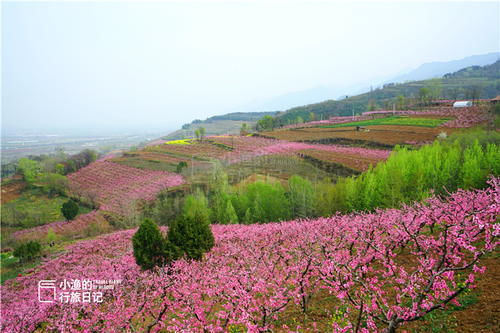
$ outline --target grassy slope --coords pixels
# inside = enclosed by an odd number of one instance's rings
[[[441,125],[447,121],[452,119],[450,118],[435,119],[427,118],[415,118],[407,117],[396,116],[392,117],[382,118],[377,119],[362,121],[346,123],[331,125],[320,126],[318,127],[329,128],[348,127],[357,126],[382,125],[410,126],[435,127]]]
[[[61,196],[49,197],[43,193],[38,189],[28,189],[23,192],[21,196],[1,206],[2,227],[5,227],[6,221],[10,226],[14,220],[17,227],[28,228],[37,226],[64,219],[61,213],[62,204],[69,199]],[[84,206],[79,206],[79,215],[89,213],[90,209]]]

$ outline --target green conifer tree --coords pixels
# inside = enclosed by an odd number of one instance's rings
[[[227,202],[224,214],[224,222],[221,223],[228,224],[236,224],[240,221],[238,221],[238,217],[234,208],[231,202],[231,200],[227,200]]]
[[[68,221],[73,220],[77,215],[79,210],[79,206],[72,200],[71,199],[62,204],[61,212],[66,219]]]
[[[203,257],[203,253],[208,252],[214,245],[214,239],[209,222],[205,215],[197,213],[193,215],[184,215],[176,219],[169,228],[167,236],[168,240],[185,255],[189,259],[201,260]]]
[[[151,219],[147,218],[140,224],[139,228],[132,238],[135,262],[144,270],[149,270],[156,266],[162,266],[176,259],[178,255],[177,249],[165,239],[157,225]]]

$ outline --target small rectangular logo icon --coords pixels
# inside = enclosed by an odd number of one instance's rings
[[[38,299],[40,302],[49,303],[53,303],[56,299],[56,286],[55,284],[56,280],[40,280],[38,284]]]

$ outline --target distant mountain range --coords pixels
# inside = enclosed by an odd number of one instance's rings
[[[500,52],[493,52],[485,54],[470,56],[459,60],[432,62],[423,64],[415,69],[408,72],[394,76],[394,74],[373,78],[368,78],[358,83],[349,86],[335,85],[324,85],[300,91],[291,92],[283,95],[260,101],[252,102],[240,107],[241,111],[264,110],[286,110],[301,105],[305,105],[331,99],[341,99],[350,96],[361,94],[370,90],[388,83],[400,83],[408,81],[423,80],[437,77],[441,77],[446,74],[454,72],[466,67],[473,66],[483,66],[491,64],[500,59]]]
[[[367,107],[370,102],[374,104],[376,108],[390,108],[395,101],[397,96],[401,95],[407,98],[413,98],[418,97],[419,90],[423,87],[428,87],[433,85],[432,79],[427,80],[411,81],[404,83],[387,83],[382,88],[378,88],[368,92],[340,100],[329,100],[321,102],[293,108],[279,114],[279,123],[284,124],[295,123],[298,116],[307,121],[310,113],[314,113],[317,119],[325,119],[332,116],[347,116],[353,113],[358,114],[367,111]],[[447,73],[439,79],[441,88],[440,97],[447,99],[473,99],[473,90],[478,92],[477,98],[492,98],[500,94],[500,59],[492,64],[481,66],[472,66],[461,69],[453,73]]]
[[[500,52],[494,52],[486,54],[470,56],[462,59],[444,62],[436,62],[426,63],[411,71],[405,74],[396,77],[386,82],[392,82],[396,83],[408,81],[424,80],[437,77],[441,77],[446,74],[455,72],[467,67],[474,66],[485,66],[493,63],[500,59]]]

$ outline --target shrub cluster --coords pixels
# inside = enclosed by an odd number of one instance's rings
[[[144,270],[149,270],[156,266],[161,267],[167,265],[173,261],[182,257],[186,257],[188,259],[201,260],[204,253],[209,251],[214,245],[214,238],[207,218],[195,211],[190,214],[183,215],[174,221],[170,226],[166,237],[163,236],[157,224],[148,218],[144,219],[139,228],[132,238],[134,255],[137,264]]]
[[[70,199],[62,205],[61,210],[61,212],[66,219],[68,221],[72,220],[77,216],[79,211],[79,207],[77,203]]]
[[[397,147],[385,163],[380,163],[373,169],[367,171],[356,177],[340,178],[335,185],[325,181],[317,186],[316,201],[316,209],[319,215],[326,216],[337,212],[364,211],[372,211],[377,208],[399,207],[403,203],[408,203],[428,197],[433,192],[443,195],[458,189],[485,188],[488,175],[498,176],[500,172],[500,147],[496,144],[485,141],[481,143],[477,140],[469,143],[466,137],[455,141],[441,143],[437,140],[431,145],[426,145],[417,150]]]
[[[19,258],[23,260],[29,260],[33,259],[39,255],[41,251],[41,244],[36,241],[32,240],[26,243],[23,243],[16,247],[14,251],[14,256]]]
[[[246,224],[333,215],[338,212],[373,211],[377,208],[399,207],[403,204],[421,200],[430,196],[433,191],[441,196],[459,189],[484,188],[488,175],[500,176],[500,134],[481,131],[455,134],[442,142],[438,140],[417,150],[400,147],[396,147],[386,162],[381,162],[375,167],[357,176],[339,178],[334,182],[328,179],[313,183],[297,175],[292,176],[284,185],[277,181],[258,180],[252,183],[229,186],[228,177],[221,169],[216,169],[212,180],[204,194],[199,189],[195,194],[185,197],[183,210],[181,202],[166,198],[157,202],[149,216],[161,224],[168,224],[178,215],[196,211],[211,223],[222,224]]]

